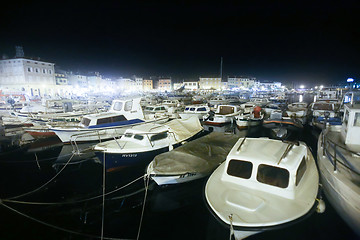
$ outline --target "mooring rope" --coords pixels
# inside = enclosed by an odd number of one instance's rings
[[[54,175],[51,179],[41,186],[33,190],[28,192],[14,197],[8,198],[9,199],[16,199],[21,197],[26,196],[35,192],[41,189],[47,185],[55,179],[66,167],[74,156],[76,154],[73,154],[69,159],[66,164],[62,167],[58,173]]]
[[[3,203],[4,202],[0,200],[0,205],[22,216],[27,218],[44,225],[61,231],[65,232],[82,236],[90,238],[100,238],[100,236],[83,233],[68,229],[64,228],[48,223],[45,222],[30,216],[15,209]],[[108,237],[104,237],[101,239],[108,240],[130,240],[128,239],[124,239]]]
[[[74,204],[88,201],[93,200],[99,198],[103,196],[103,194],[96,196],[90,198],[78,200],[70,202],[39,202],[23,201],[13,200],[9,198],[10,199],[0,199],[0,201],[12,203],[22,204],[35,205],[57,205]],[[141,176],[121,187],[111,191],[105,194],[105,196],[106,196],[121,190],[136,182],[139,180],[144,178],[144,176]],[[134,194],[126,194],[126,195],[115,197],[108,200],[115,199],[113,200],[124,198],[132,195]],[[137,193],[141,191],[139,191],[134,192]]]
[[[227,217],[229,217],[230,223],[230,229],[229,240],[233,239],[232,238],[233,235],[235,238],[234,234],[233,223],[232,225],[233,217],[232,219],[233,215],[234,214],[231,214]]]
[[[38,159],[38,158],[36,153],[33,154],[35,154],[35,158],[37,165],[39,169],[40,171],[41,169],[40,165]]]
[[[144,178],[145,192],[144,197],[142,209],[140,220],[138,231],[137,238],[137,240],[139,240],[141,229],[142,223],[145,207],[146,200],[147,196],[148,189],[150,177],[147,173],[146,175],[145,173]]]

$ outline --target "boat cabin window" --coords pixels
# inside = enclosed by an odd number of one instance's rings
[[[145,110],[152,111],[154,108],[155,107],[146,107]]]
[[[133,134],[131,133],[126,133],[125,132],[124,137],[131,138]]]
[[[189,107],[186,107],[185,110],[188,111],[189,109]]]
[[[122,109],[123,103],[121,102],[115,102],[114,105],[113,109],[117,111],[123,110]]]
[[[85,117],[83,117],[81,121],[81,123],[85,126],[89,126],[91,120]]]
[[[134,137],[134,139],[141,140],[143,140],[144,136],[143,135],[135,134]]]
[[[204,107],[199,108],[197,110],[198,112],[203,111],[207,112],[206,111],[208,110]]]
[[[112,122],[117,122],[124,121],[128,120],[122,115],[118,115],[120,116],[116,116],[112,117]]]
[[[297,186],[302,178],[306,170],[306,163],[305,156],[304,156],[297,170],[296,175],[296,181],[295,185]]]
[[[155,141],[167,138],[168,136],[168,132],[163,132],[161,133],[156,134],[152,136],[151,135],[150,141]]]
[[[259,182],[270,185],[282,188],[287,188],[288,184],[289,184],[289,174],[288,170],[281,168],[276,167],[263,164],[260,164],[258,168],[257,179]]]
[[[110,117],[98,119],[97,122],[98,126],[100,124],[112,123],[115,122],[126,121],[127,119],[122,115],[118,116]]]
[[[227,170],[227,174],[233,176],[241,178],[248,179],[251,177],[252,169],[253,169],[253,165],[251,162],[239,160],[230,160],[229,163]]]
[[[125,104],[124,110],[127,111],[131,111],[133,104],[133,102],[131,101],[127,101]]]
[[[360,113],[358,112],[359,113],[355,113],[354,124],[354,126],[359,127],[360,127]]]

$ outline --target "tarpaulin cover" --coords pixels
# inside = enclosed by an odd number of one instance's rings
[[[210,173],[222,163],[226,158],[228,154],[239,138],[240,137],[233,134],[218,132],[213,132],[209,134],[185,144],[169,152],[163,153],[155,157],[153,163],[153,170],[155,174],[168,175],[175,175],[187,173],[204,173],[202,174]]]

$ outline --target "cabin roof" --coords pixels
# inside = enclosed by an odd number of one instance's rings
[[[234,146],[228,155],[227,160],[234,159],[249,161],[255,164],[265,164],[282,168],[288,169],[289,171],[296,170],[301,161],[303,156],[306,155],[307,148],[303,143],[298,146],[294,145],[289,152],[283,157],[286,150],[290,143],[286,143],[279,140],[275,140],[266,138],[246,138],[239,151],[237,151],[243,139],[244,138],[240,138]]]

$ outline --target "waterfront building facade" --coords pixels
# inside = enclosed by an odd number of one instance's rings
[[[142,90],[145,91],[149,91],[153,90],[153,80],[149,79],[143,79],[143,83]]]
[[[0,84],[1,88],[16,91],[21,91],[33,97],[37,96],[39,97],[49,95],[55,95],[56,91],[56,83],[55,76],[54,63],[47,62],[43,61],[30,59],[21,57],[21,58],[6,59],[0,60]]]
[[[233,89],[246,90],[251,89],[256,86],[257,83],[256,78],[252,77],[228,77],[228,87],[229,89]]]
[[[199,89],[199,82],[197,81],[184,81],[184,89],[187,90],[191,91],[195,91]]]
[[[167,91],[171,91],[172,89],[171,82],[172,84],[171,78],[160,78],[158,81],[158,90],[163,91],[161,92]]]
[[[199,80],[199,87],[200,89],[209,90],[209,89],[216,90],[221,90],[222,85],[221,84],[221,78],[204,78],[200,77]]]

